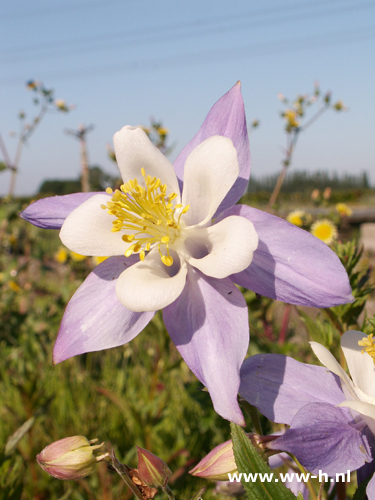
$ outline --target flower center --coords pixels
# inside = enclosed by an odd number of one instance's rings
[[[106,190],[108,194],[112,194],[111,200],[101,207],[117,218],[113,222],[112,232],[129,231],[121,237],[127,243],[135,242],[124,251],[127,258],[134,253],[139,253],[140,260],[144,260],[146,252],[150,250],[151,246],[157,244],[162,262],[167,266],[174,264],[169,252],[169,247],[180,234],[180,217],[190,209],[189,205],[183,208],[182,204],[174,204],[173,200],[177,197],[177,193],[166,194],[167,184],[162,184],[160,180],[145,174],[143,167],[141,171],[146,187],[141,186],[136,179],[127,182],[113,192],[110,188]]]
[[[371,334],[366,337],[363,337],[362,340],[358,341],[358,345],[364,347],[361,352],[363,353],[366,352],[371,356],[375,364],[375,339],[373,338],[373,334]]]

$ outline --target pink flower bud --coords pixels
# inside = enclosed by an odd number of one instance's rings
[[[74,480],[81,479],[91,474],[94,470],[97,462],[102,460],[108,456],[108,452],[98,457],[94,455],[94,451],[102,446],[103,444],[92,446],[97,440],[88,441],[84,436],[73,436],[56,441],[45,448],[36,458],[38,463],[47,473],[56,478],[64,480]]]
[[[232,441],[230,440],[221,444],[215,448],[205,457],[199,462],[195,468],[190,471],[190,474],[207,479],[218,481],[224,481],[228,480],[228,473],[233,473],[237,471],[237,466],[234,458]]]
[[[148,486],[152,488],[164,487],[172,473],[165,462],[161,459],[147,450],[137,447],[138,455],[138,474],[141,480]]]

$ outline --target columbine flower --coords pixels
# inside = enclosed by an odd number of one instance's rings
[[[311,234],[321,240],[328,245],[337,237],[337,229],[335,225],[328,219],[322,219],[315,222],[311,227]]]
[[[373,336],[363,339],[363,332],[349,331],[342,336],[341,345],[351,375],[351,379],[328,350],[317,342],[311,342],[312,349],[324,367],[303,364],[283,355],[267,354],[250,357],[245,361],[241,370],[240,394],[272,421],[291,425],[285,434],[268,445],[270,449],[286,451],[293,454],[309,471],[316,473],[320,470],[331,476],[357,470],[359,483],[375,471],[375,367],[373,357],[375,353]],[[375,500],[375,475],[366,488],[369,500]]]
[[[274,216],[243,205],[233,206],[246,190],[250,169],[250,156],[245,116],[239,83],[215,104],[198,133],[179,155],[173,167],[140,128],[126,127],[116,134],[114,140],[116,158],[124,181],[121,189],[109,194],[87,193],[41,199],[23,211],[22,217],[40,227],[61,229],[61,238],[68,248],[82,254],[96,256],[111,256],[91,273],[72,298],[65,312],[54,350],[54,363],[82,353],[109,348],[129,342],[148,324],[157,309],[163,309],[164,321],[169,334],[189,367],[209,391],[216,411],[224,417],[239,424],[245,423],[237,401],[240,367],[246,354],[249,340],[247,307],[245,300],[235,284],[249,288],[260,294],[290,303],[321,307],[327,307],[352,301],[348,277],[337,256],[321,242],[307,233]]]
[[[352,209],[349,207],[344,203],[337,203],[335,207],[341,217],[344,217],[352,215]]]

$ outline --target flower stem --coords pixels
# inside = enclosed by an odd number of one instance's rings
[[[139,500],[143,500],[142,494],[141,493],[139,489],[133,482],[125,467],[122,463],[120,463],[116,457],[113,449],[112,449],[110,454],[111,464],[112,466],[115,470],[117,472],[133,493]]]
[[[324,487],[324,482],[322,481],[320,485],[318,496],[318,499],[316,500],[322,500],[322,496]]]
[[[170,500],[175,500],[175,498],[171,490],[168,485],[164,485],[166,486],[162,487],[163,492],[166,493],[169,499]]]
[[[308,478],[309,477],[307,484],[307,486],[311,495],[312,499],[313,500],[318,500],[318,498],[314,487],[309,474]],[[291,455],[291,456],[295,462],[299,470],[300,470],[302,474],[306,474],[306,470],[304,468],[299,462],[294,455]]]
[[[241,399],[240,401],[242,408],[250,415],[253,424],[254,430],[258,435],[262,436],[264,434],[263,433],[259,417],[259,413],[256,407],[255,407],[251,405],[245,400]]]

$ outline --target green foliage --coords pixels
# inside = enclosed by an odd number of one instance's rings
[[[0,347],[2,354],[0,369],[0,500],[53,499],[89,500],[122,498],[129,499],[131,494],[119,476],[106,470],[105,464],[99,464],[95,473],[87,479],[76,482],[62,482],[48,476],[35,462],[35,456],[47,445],[61,438],[79,434],[91,439],[96,437],[115,446],[119,460],[132,467],[136,466],[136,444],[163,458],[173,472],[170,485],[177,499],[192,498],[201,487],[208,486],[203,500],[213,499],[212,484],[189,476],[187,472],[217,445],[229,439],[229,425],[214,412],[210,398],[182,360],[164,328],[161,315],[157,314],[148,327],[130,344],[106,351],[79,356],[53,367],[51,363],[52,349],[65,308],[71,296],[95,265],[92,259],[57,261],[54,255],[61,245],[57,232],[40,230],[22,221],[18,216],[23,207],[23,200],[0,203]],[[364,262],[362,252],[354,242],[336,244],[335,249],[348,272],[356,302],[321,312],[307,308],[297,308],[245,291],[244,295],[248,305],[251,336],[249,353],[270,352],[290,355],[305,362],[313,360],[307,341],[309,337],[329,347],[337,356],[340,334],[350,327],[370,332],[375,328],[375,320],[364,317],[364,306],[372,291],[370,266]],[[265,491],[273,483],[250,483],[256,499],[267,498],[282,498],[282,494]],[[247,461],[251,459],[253,467],[268,470],[261,457],[253,455],[253,450],[239,459],[245,472],[252,472]],[[261,415],[262,428],[270,434],[277,429]],[[242,430],[236,429],[236,439],[241,439]]]
[[[187,472],[215,446],[229,438],[229,425],[214,412],[209,395],[188,369],[164,328],[161,315],[156,315],[151,324],[131,343],[115,349],[79,356],[52,367],[52,349],[67,302],[94,266],[92,259],[61,264],[55,260],[55,252],[61,244],[56,231],[39,230],[17,217],[23,206],[17,202],[0,205],[0,230],[2,230],[0,260],[0,349],[3,357],[0,366],[0,449],[3,453],[0,463],[0,499],[59,499],[66,494],[73,500],[128,497],[126,486],[117,475],[107,471],[103,463],[91,477],[77,482],[63,482],[50,477],[36,464],[35,457],[45,446],[59,439],[75,435],[84,435],[89,439],[97,438],[115,446],[120,462],[136,467],[136,444],[163,458],[174,473],[170,486],[180,498],[188,498],[205,485],[205,481],[189,476]],[[205,500],[211,496],[209,490],[205,495]],[[6,444],[8,456],[3,455]]]
[[[238,471],[240,473],[247,474],[251,473],[266,474],[272,475],[272,481],[259,481],[253,482],[241,481],[246,491],[249,500],[291,500],[297,498],[282,483],[271,470],[260,455],[256,448],[252,444],[241,427],[235,424],[231,423],[231,430],[233,445],[233,449]]]
[[[284,181],[282,189],[283,193],[306,192],[310,195],[313,189],[323,190],[329,186],[332,190],[334,196],[336,192],[359,190],[365,190],[370,189],[369,179],[367,173],[363,172],[358,175],[330,173],[326,171],[318,171],[314,172],[302,171],[290,171]],[[277,181],[278,174],[271,174],[258,179],[252,175],[249,182],[248,191],[250,193],[262,192],[271,193]]]
[[[48,179],[44,180],[39,189],[38,194],[49,195],[63,195],[80,192],[82,191],[81,182],[81,178],[75,179]],[[112,176],[103,171],[99,166],[96,165],[89,168],[89,180],[91,191],[104,191],[108,186],[113,187],[117,185],[118,181],[117,177]]]
[[[334,249],[340,259],[348,274],[354,300],[352,303],[346,304],[332,308],[325,309],[326,314],[341,334],[350,329],[361,330],[366,333],[367,329],[366,321],[360,323],[360,315],[364,310],[366,302],[370,295],[375,289],[373,284],[370,284],[370,269],[367,267],[361,269],[360,262],[363,252],[363,248],[359,246],[357,242],[353,240],[345,243],[338,242],[334,244]]]

